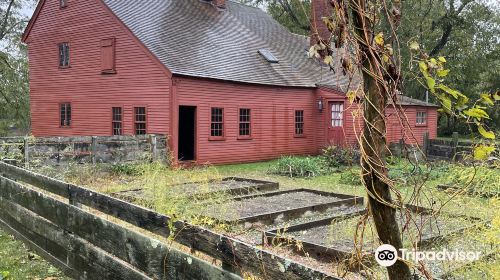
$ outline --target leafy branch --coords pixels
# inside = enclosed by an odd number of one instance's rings
[[[500,91],[492,92],[487,92],[479,94],[479,98],[473,102],[466,95],[455,89],[453,89],[445,84],[445,79],[450,72],[450,69],[446,69],[446,61],[445,57],[432,58],[422,50],[417,42],[410,42],[409,47],[414,53],[414,61],[416,61],[422,78],[419,82],[429,91],[434,95],[441,105],[440,112],[457,118],[470,125],[474,125],[481,136],[485,139],[485,143],[478,144],[474,149],[474,158],[477,160],[486,160],[496,149],[494,141],[496,137],[495,133],[487,127],[485,121],[490,119],[487,109],[495,106],[500,99]]]

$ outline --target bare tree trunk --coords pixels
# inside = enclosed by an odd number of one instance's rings
[[[383,114],[386,101],[384,96],[377,87],[373,78],[364,76],[365,90],[367,99],[364,103],[364,116],[366,120],[365,125],[362,144],[364,154],[362,159],[363,175],[363,179],[369,195],[369,205],[370,209],[378,235],[382,243],[392,245],[398,250],[403,247],[400,231],[396,217],[396,210],[390,206],[383,203],[384,201],[392,205],[392,200],[389,186],[381,179],[388,176],[386,165],[383,156],[386,151],[386,142],[383,134],[386,130],[385,119]],[[387,268],[390,280],[408,280],[412,279],[410,270],[407,264],[401,261],[397,261],[393,266]]]
[[[388,172],[384,156],[387,148],[385,135],[386,131],[385,110],[390,92],[381,69],[380,57],[370,48],[373,40],[373,28],[366,19],[365,9],[366,5],[365,0],[350,0],[353,13],[353,25],[358,37],[357,42],[361,51],[363,71],[363,83],[365,95],[363,112],[365,123],[361,146],[363,151],[361,162],[363,170],[363,180],[369,196],[369,209],[372,215],[378,235],[382,243],[394,246],[399,251],[403,246],[400,231],[396,217],[396,209],[391,207],[392,203],[390,188],[384,178],[388,178]],[[397,261],[394,265],[387,268],[390,280],[411,280],[412,276],[409,266],[401,261]]]

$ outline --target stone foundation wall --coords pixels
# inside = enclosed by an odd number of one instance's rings
[[[168,152],[167,137],[163,135],[143,135],[139,136],[122,136],[100,137],[89,136],[81,137],[51,137],[47,138],[19,137],[12,137],[0,138],[0,160],[11,159],[18,163],[28,163],[33,166],[50,165],[58,165],[71,162],[82,163],[115,163],[130,162],[151,161],[156,160],[168,163],[169,159]]]
[[[390,155],[398,157],[407,158],[413,161],[423,161],[425,158],[424,154],[425,150],[420,146],[416,144],[393,143],[392,143],[389,144]]]
[[[472,143],[447,140],[433,139],[429,141],[428,152],[428,156],[438,159],[449,160],[461,160],[468,155],[472,155]]]
[[[404,143],[401,141],[398,143],[390,143],[389,148],[392,154],[392,155],[402,157],[409,157],[413,159],[421,160],[425,158],[433,160],[458,161],[463,160],[464,157],[472,154],[472,143],[458,141],[458,137],[453,140],[429,139],[424,137],[423,145],[421,146],[413,145]]]

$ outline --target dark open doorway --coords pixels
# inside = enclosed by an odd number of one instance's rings
[[[195,149],[196,127],[196,106],[179,106],[179,117],[178,152],[178,160],[184,161],[195,160]]]

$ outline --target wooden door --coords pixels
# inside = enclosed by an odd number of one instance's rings
[[[341,146],[345,146],[344,123],[345,123],[344,116],[344,102],[340,101],[341,102],[329,102],[329,107],[328,130],[328,140],[330,145]]]

